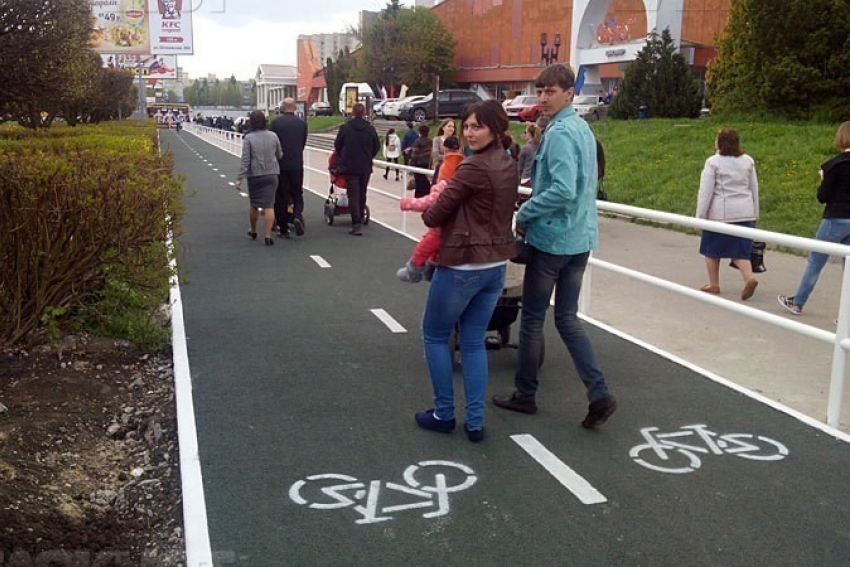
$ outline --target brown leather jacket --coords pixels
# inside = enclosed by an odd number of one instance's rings
[[[494,141],[489,147],[468,157],[460,164],[435,203],[423,213],[422,217],[427,227],[441,227],[441,244],[436,264],[443,266],[454,266],[469,263],[487,263],[507,260],[515,255],[515,240],[511,229],[512,217],[517,197],[518,178],[515,161],[511,158],[498,141]]]

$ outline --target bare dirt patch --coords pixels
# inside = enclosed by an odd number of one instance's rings
[[[175,566],[184,564],[182,510],[172,365],[168,355],[145,355],[125,341],[68,336],[58,345],[38,348],[31,352],[0,352],[0,566],[34,565],[115,566]]]

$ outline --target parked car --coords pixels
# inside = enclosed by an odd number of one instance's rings
[[[536,122],[539,117],[541,116],[541,112],[539,104],[535,104],[535,105],[520,112],[518,116],[519,119],[524,122]]]
[[[425,95],[414,95],[386,103],[383,108],[384,117],[388,119],[398,119],[400,115],[399,112],[399,107],[406,102],[416,101],[425,98]]]
[[[380,99],[374,103],[372,109],[374,114],[379,117],[384,117],[383,109],[385,105],[389,102],[393,102],[399,100],[398,98],[388,98],[386,99]]]
[[[310,106],[309,113],[310,116],[332,116],[332,109],[331,105],[327,102],[315,102]]]
[[[534,95],[520,95],[513,99],[513,101],[504,108],[510,120],[511,119],[519,119],[519,113],[538,104],[538,98]]]
[[[588,121],[594,121],[598,120],[604,115],[605,111],[603,107],[604,96],[600,95],[577,95],[574,99],[573,106],[580,117]]]
[[[448,117],[461,116],[468,105],[481,100],[480,96],[471,91],[460,89],[448,89],[439,92],[438,99],[438,109],[439,117]],[[399,117],[403,120],[421,122],[434,118],[433,95],[429,95],[417,101],[408,101],[399,106]]]

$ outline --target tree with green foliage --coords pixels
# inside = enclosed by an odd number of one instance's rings
[[[344,83],[353,81],[354,73],[357,63],[347,46],[346,47],[338,53],[336,61],[328,57],[325,67],[325,79],[329,102],[334,114],[338,114],[340,111],[338,97]]]
[[[360,62],[357,72],[366,82],[388,86],[391,91],[405,82],[414,92],[428,92],[436,75],[450,70],[454,55],[455,40],[432,10],[421,8],[400,8],[397,1],[393,1],[382,11],[380,16],[363,37]]]
[[[636,60],[627,67],[619,93],[614,97],[609,114],[611,117],[624,119],[637,117],[641,106],[646,106],[649,115],[657,117],[674,118],[699,116],[702,99],[699,84],[690,72],[686,60],[677,50],[668,27],[659,35],[655,30],[648,36],[646,45],[638,54]]]
[[[33,128],[48,127],[59,112],[66,97],[78,97],[92,77],[80,71],[88,67],[86,50],[93,26],[90,0],[33,0],[29,1],[3,2],[0,6],[0,97],[1,113],[9,113],[23,125]],[[47,112],[47,119],[42,119],[42,112]]]
[[[727,26],[718,42],[718,56],[709,68],[708,81],[709,100],[716,111],[763,111],[789,117],[818,117],[829,120],[845,120],[850,114],[850,5],[847,0],[786,0],[779,3],[769,0],[733,0]]]

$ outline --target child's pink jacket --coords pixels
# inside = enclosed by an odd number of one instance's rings
[[[429,259],[433,260],[439,250],[441,241],[439,229],[433,228],[427,231],[415,248],[410,261],[413,266],[424,266]],[[434,203],[446,185],[446,181],[443,180],[432,186],[428,195],[418,198],[406,197],[401,199],[400,204],[401,210],[423,212]]]

